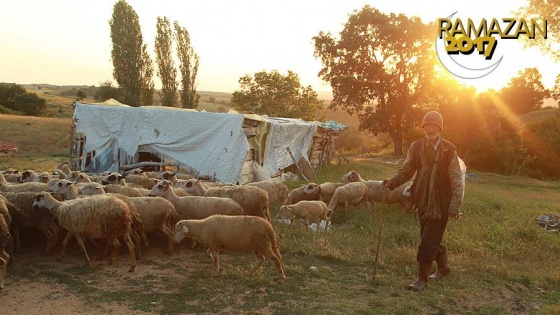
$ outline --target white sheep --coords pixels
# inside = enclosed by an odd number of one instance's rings
[[[170,201],[174,206],[178,214],[178,219],[202,219],[214,214],[235,215],[239,215],[243,214],[243,208],[235,201],[229,198],[190,196],[181,197],[176,195],[169,182],[164,180],[153,187],[150,192],[150,196],[160,196]]]
[[[378,202],[383,202],[388,204],[392,204],[399,203],[407,209],[411,208],[411,205],[407,197],[404,193],[405,189],[411,186],[412,182],[410,181],[396,188],[392,191],[383,188],[382,181],[378,180],[364,180],[358,172],[351,171],[342,176],[341,181],[345,183],[356,182],[364,182],[368,188],[368,200]]]
[[[219,275],[223,269],[220,267],[219,254],[220,250],[224,250],[238,252],[253,252],[257,258],[257,262],[250,272],[250,274],[254,274],[261,265],[265,257],[273,261],[280,275],[280,283],[284,282],[285,276],[282,264],[282,258],[279,250],[276,236],[273,228],[270,222],[263,218],[252,216],[234,216],[214,215],[205,219],[199,220],[181,220],[176,223],[175,228],[175,242],[179,243],[184,237],[191,237],[208,247],[207,252],[213,260],[216,269],[214,275]]]
[[[287,204],[294,204],[300,201],[305,200],[320,200],[320,195],[318,191],[308,192],[310,193],[305,193],[304,190],[306,189],[307,185],[292,189],[288,195],[288,199]],[[309,183],[312,184],[314,183]]]
[[[12,183],[20,183],[21,179],[21,173],[18,172],[20,171],[13,169],[9,169],[1,171],[0,170],[0,174],[2,174],[7,182]]]
[[[63,173],[67,175],[72,171],[70,167],[70,163],[68,160],[57,165],[53,170],[54,173],[56,171],[54,170],[59,170]]]
[[[327,206],[329,215],[339,206],[341,206],[345,214],[347,211],[348,205],[357,205],[363,203],[370,203],[368,199],[368,190],[366,185],[362,182],[352,182],[340,187],[336,188],[335,192],[330,202]]]
[[[89,266],[90,260],[84,244],[84,238],[106,238],[114,247],[110,262],[114,260],[120,246],[118,238],[123,239],[128,247],[130,260],[130,265],[129,272],[133,272],[136,265],[134,250],[134,246],[130,237],[131,230],[132,218],[128,205],[123,201],[113,196],[95,196],[88,198],[77,199],[61,202],[54,199],[50,193],[38,193],[35,198],[34,206],[47,208],[55,215],[61,227],[65,228],[68,232],[63,241],[63,245],[60,259],[63,259],[66,246],[70,239],[74,236],[84,252],[86,260],[86,266]]]
[[[306,229],[309,230],[309,224],[314,221],[317,225],[317,230],[319,229],[321,221],[325,221],[325,232],[327,232],[329,222],[327,206],[323,201],[308,201],[304,200],[292,205],[284,205],[280,207],[278,215],[281,218],[290,220],[290,225],[292,225],[295,219],[304,219],[305,223]]]
[[[268,193],[269,203],[274,201],[280,203],[281,205],[285,204],[288,198],[289,189],[284,183],[279,180],[272,179],[263,181],[256,182],[252,182],[245,185],[258,187],[264,190]]]
[[[92,182],[91,178],[85,173],[80,171],[72,171],[71,173],[67,175],[65,179],[75,183],[87,183]]]
[[[237,202],[243,209],[243,214],[250,215],[259,216],[270,220],[268,192],[260,188],[246,185],[242,186],[226,186],[206,188],[203,183],[195,179],[186,180],[186,186],[179,186],[185,189],[189,194],[193,195],[209,197],[217,197],[230,198]]]
[[[162,197],[129,197],[130,201],[134,204],[135,208],[138,213],[142,223],[142,237],[145,247],[149,246],[147,234],[156,231],[162,232],[166,237],[167,241],[166,254],[171,254],[173,250],[173,226],[178,220],[178,215],[173,204],[169,201]],[[105,194],[105,192],[100,185],[96,188],[92,184],[85,189],[82,189],[82,194],[87,195],[96,195]]]
[[[303,193],[305,194],[314,196],[318,194],[319,195],[319,199],[327,204],[329,204],[332,197],[337,188],[344,185],[345,183],[325,182],[320,184],[312,183],[307,184],[304,188]]]
[[[35,182],[30,182],[18,184],[8,183],[2,173],[0,173],[0,192],[21,192],[32,191],[34,192],[49,191],[50,188],[48,184]]]
[[[150,178],[143,174],[136,175],[132,174],[130,174],[125,176],[125,178],[127,185],[137,185],[143,188],[147,189],[151,189],[157,181],[157,180]]]

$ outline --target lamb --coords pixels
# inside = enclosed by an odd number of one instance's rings
[[[213,215],[205,219],[199,220],[181,220],[175,224],[175,242],[180,243],[185,236],[191,237],[208,247],[207,252],[213,260],[216,269],[214,275],[220,275],[222,268],[220,267],[219,254],[220,250],[225,250],[239,252],[253,252],[257,257],[257,262],[249,274],[254,274],[260,267],[265,257],[273,261],[280,275],[280,283],[284,282],[285,276],[282,264],[282,258],[279,250],[276,236],[273,228],[270,222],[265,219],[259,217],[242,215],[236,216]]]
[[[38,211],[33,211],[33,204],[36,192],[21,192],[17,193],[9,192],[3,192],[2,195],[18,209],[23,215],[18,217],[18,222],[12,226],[13,235],[16,249],[20,251],[22,247],[21,243],[20,230],[22,228],[30,227],[38,229],[44,236],[46,240],[46,246],[42,255],[45,256],[51,253],[55,246],[59,229],[59,228],[54,219],[54,216],[46,209],[38,209]],[[16,217],[14,217],[15,222]]]
[[[269,203],[274,201],[284,205],[288,198],[289,188],[282,182],[278,180],[274,180],[270,179],[272,180],[268,180],[257,182],[248,183],[247,185],[256,187],[260,188],[264,190],[268,193]]]
[[[327,232],[328,226],[330,221],[328,217],[327,205],[322,201],[308,201],[304,200],[297,203],[293,205],[285,205],[281,206],[278,214],[280,218],[286,219],[290,219],[290,226],[292,225],[295,219],[304,219],[305,223],[306,229],[309,230],[310,221],[316,222],[318,231],[322,220],[326,222],[325,228],[325,232]]]
[[[110,263],[114,260],[120,246],[117,238],[122,238],[125,242],[129,250],[130,264],[129,272],[133,272],[135,268],[136,264],[134,252],[134,246],[130,237],[132,220],[131,214],[129,208],[125,202],[113,196],[97,196],[89,198],[78,199],[61,202],[54,199],[50,193],[37,193],[33,206],[43,207],[48,209],[56,216],[61,227],[65,228],[68,232],[63,242],[63,246],[60,259],[63,259],[66,245],[74,235],[84,252],[86,260],[86,266],[89,266],[90,260],[83,241],[84,238],[106,238],[114,247],[111,257]]]
[[[356,205],[363,202],[368,202],[371,204],[368,199],[368,190],[366,184],[362,182],[352,182],[340,187],[336,188],[335,192],[328,206],[328,210],[329,216],[338,206],[342,206],[345,214],[347,212],[347,208],[349,204]]]
[[[371,180],[365,181],[360,175],[360,174],[354,171],[351,171],[342,176],[342,182],[346,183],[353,182],[364,182],[368,188],[368,199],[372,201],[381,202],[385,203],[390,204],[398,203],[402,205],[408,210],[411,206],[411,205],[407,197],[403,192],[407,187],[411,186],[412,182],[410,181],[396,188],[392,191],[385,189],[381,186],[382,181],[375,180]]]
[[[134,205],[142,222],[142,238],[146,247],[149,246],[147,234],[157,230],[161,232],[167,237],[167,247],[165,251],[166,254],[171,254],[173,250],[173,224],[178,221],[178,215],[173,204],[169,201],[162,197],[127,197]],[[88,187],[83,193],[89,195],[93,195],[106,194],[103,189]]]
[[[186,181],[185,189],[189,194],[208,197],[219,197],[230,198],[237,202],[243,209],[243,214],[248,215],[260,216],[270,221],[268,193],[262,189],[257,187],[244,185],[245,186],[227,186],[206,188],[200,181],[193,179]]]
[[[203,219],[213,214],[234,215],[239,215],[243,214],[243,208],[235,201],[229,198],[191,196],[181,197],[177,196],[168,181],[163,181],[154,186],[150,192],[150,196],[160,196],[170,201],[174,206],[178,214],[178,219]]]
[[[325,182],[321,184],[310,183],[304,187],[303,193],[313,195],[319,194],[319,199],[327,204],[329,204],[332,197],[337,188],[344,185],[345,183]]]
[[[3,175],[0,172],[0,192],[21,192],[32,191],[34,192],[49,191],[49,185],[44,183],[32,182],[17,184],[8,183]]]

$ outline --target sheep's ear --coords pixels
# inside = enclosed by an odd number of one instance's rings
[[[182,225],[182,229],[183,233],[188,233],[188,227],[186,225]]]
[[[117,177],[119,181],[120,180],[121,180],[125,178],[124,176],[120,175]]]
[[[68,182],[68,184],[67,182],[65,186],[68,187],[73,184],[71,183],[73,182]]]

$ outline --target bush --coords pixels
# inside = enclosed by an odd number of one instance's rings
[[[16,104],[14,109],[23,112],[27,115],[37,116],[41,116],[45,112],[46,108],[46,100],[39,97],[34,93],[27,93],[21,94],[16,96],[15,101]]]

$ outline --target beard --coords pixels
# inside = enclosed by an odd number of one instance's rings
[[[429,140],[434,140],[438,138],[439,134],[439,132],[432,133],[426,132],[425,133],[425,137]]]

